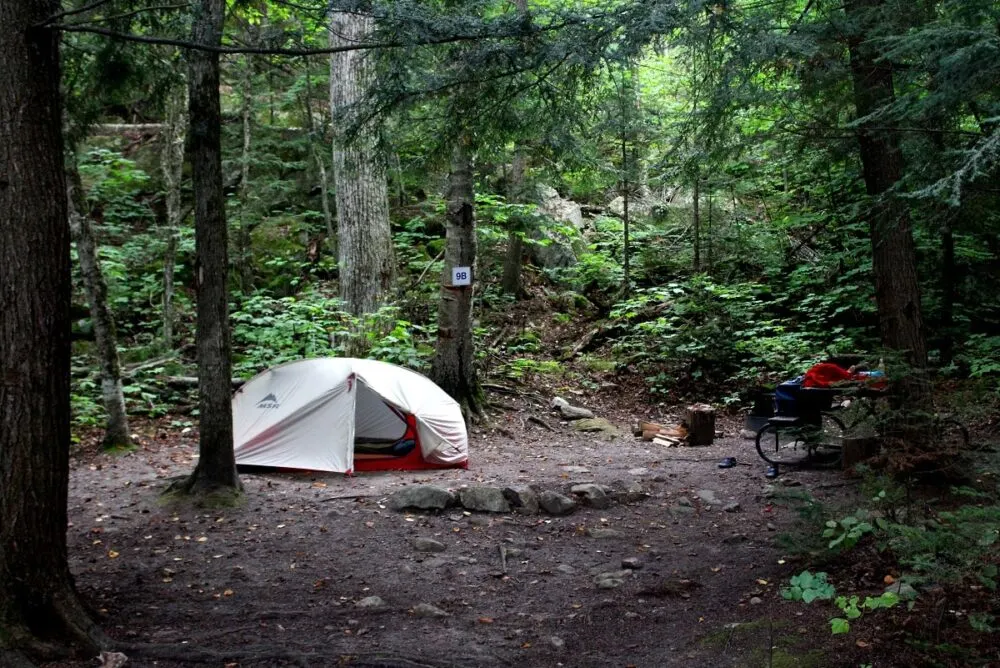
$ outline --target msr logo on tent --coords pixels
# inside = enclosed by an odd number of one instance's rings
[[[280,405],[277,400],[276,396],[271,392],[256,404],[257,407],[263,409],[274,409],[279,408]]]

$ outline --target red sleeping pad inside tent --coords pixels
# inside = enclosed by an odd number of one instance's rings
[[[409,470],[441,469],[441,464],[429,463],[424,460],[422,449],[414,415],[405,415],[406,431],[399,441],[413,440],[415,445],[405,456],[395,456],[391,454],[371,454],[354,452],[354,471]],[[468,468],[468,460],[465,460],[454,468]]]

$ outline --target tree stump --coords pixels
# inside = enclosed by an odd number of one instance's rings
[[[688,443],[693,446],[712,445],[715,434],[715,411],[712,406],[705,404],[695,404],[687,408],[686,415],[686,421],[688,428]]]
[[[877,455],[879,451],[879,442],[875,437],[867,436],[856,436],[854,437],[844,437],[842,441],[843,453],[842,465],[844,470],[849,470],[853,469],[855,465],[860,463]]]

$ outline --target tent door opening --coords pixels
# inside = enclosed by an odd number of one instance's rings
[[[411,415],[406,414],[388,403],[368,387],[362,380],[358,379],[356,387],[354,450],[355,459],[388,459],[408,456],[417,447],[418,443],[415,418]]]

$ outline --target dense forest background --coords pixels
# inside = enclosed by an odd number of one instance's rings
[[[328,57],[279,58],[281,49],[322,48],[327,42],[323,7],[309,11],[281,3],[232,5],[227,16],[225,42],[276,53],[222,54],[222,127],[235,375],[247,377],[271,365],[304,356],[352,352],[429,371],[436,339],[451,148],[460,135],[473,146],[477,269],[473,300],[476,366],[495,377],[555,376],[569,382],[587,371],[636,373],[656,396],[716,398],[737,405],[755,385],[793,375],[835,351],[885,358],[873,278],[871,222],[886,197],[906,208],[929,360],[936,380],[958,380],[988,404],[996,398],[998,337],[996,187],[995,7],[990,3],[867,3],[873,13],[857,20],[822,2],[781,2],[663,8],[592,10],[554,5],[528,8],[542,25],[568,24],[533,36],[529,46],[500,37],[465,38],[516,29],[503,5],[451,9],[416,5],[379,8],[372,39],[414,44],[372,54],[371,88],[348,111],[331,112]],[[174,402],[163,376],[191,375],[194,316],[194,239],[189,175],[170,163],[185,91],[178,48],[125,43],[85,32],[65,35],[68,110],[81,134],[75,154],[82,182],[81,213],[91,220],[126,375],[124,388],[129,411],[162,414]],[[330,146],[344,132],[352,142],[360,132],[375,136],[388,194],[395,276],[379,308],[361,316],[344,303],[338,287],[336,200]],[[859,119],[849,45],[864,36],[891,73],[891,96]],[[884,194],[868,192],[858,141],[859,128],[870,126],[892,137],[903,166]],[[97,424],[103,419],[92,345],[76,345],[74,404],[77,421]],[[88,24],[141,33],[180,30],[184,15],[167,8],[121,17],[109,6],[85,14]],[[92,332],[82,280],[75,297],[80,339]],[[420,45],[453,35],[463,36],[458,45]],[[657,33],[656,20],[673,22],[675,32]],[[888,275],[913,270],[889,265]]]

